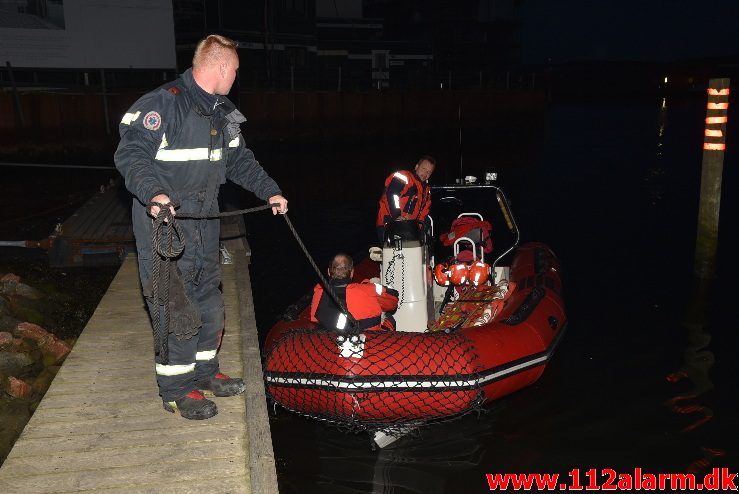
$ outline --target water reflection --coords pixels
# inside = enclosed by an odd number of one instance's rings
[[[449,480],[459,474],[479,468],[488,444],[494,444],[494,421],[487,412],[485,421],[473,415],[466,420],[438,424],[414,431],[384,449],[371,450],[368,436],[365,447],[358,447],[356,441],[347,441],[345,437],[331,437],[320,442],[318,454],[320,465],[316,483],[317,492],[382,494],[387,493],[442,494],[450,490]],[[363,434],[354,438],[361,444]]]
[[[706,473],[721,458],[726,455],[726,451],[713,443],[717,440],[709,434],[705,438],[700,435],[701,431],[714,417],[714,410],[710,405],[711,397],[706,395],[715,388],[708,371],[715,365],[715,354],[710,350],[711,336],[709,331],[710,303],[713,280],[695,279],[693,293],[688,305],[683,325],[687,332],[687,346],[683,354],[684,360],[679,370],[667,376],[668,381],[674,385],[688,388],[672,396],[666,403],[672,413],[689,417],[689,422],[680,429],[678,433],[688,436],[688,440],[696,444],[694,455],[698,457],[686,467],[686,471],[693,473]]]
[[[489,448],[507,444],[512,455],[526,454],[516,444],[516,433],[505,433],[499,429],[498,413],[506,407],[495,404],[480,414],[470,414],[460,419],[440,423],[415,430],[384,449],[373,449],[369,434],[348,434],[293,415],[280,409],[271,418],[281,493],[286,494],[331,494],[358,493],[375,494],[384,493],[441,494],[449,492],[470,492],[466,489],[460,490],[460,479],[472,480],[472,485],[486,486],[485,476],[476,473],[488,469],[483,463]]]
[[[666,174],[665,153],[665,148],[666,129],[668,117],[668,110],[667,97],[661,98],[657,128],[658,128],[657,134],[656,151],[654,162],[647,168],[644,179],[648,191],[650,203],[654,206],[662,200],[664,195],[664,183]]]
[[[372,494],[393,493],[395,488],[403,488],[404,492],[417,493],[442,494],[452,471],[465,471],[480,465],[485,448],[479,439],[492,435],[492,427],[489,421],[476,421],[474,430],[456,428],[457,432],[450,436],[444,425],[438,425],[421,432],[422,436],[411,437],[401,441],[395,446],[380,451],[376,458]]]

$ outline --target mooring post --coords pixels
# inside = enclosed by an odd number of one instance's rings
[[[730,86],[730,78],[718,78],[709,80],[707,111],[704,139],[698,220],[694,270],[698,278],[706,279],[715,277],[719,217],[723,164],[725,151],[726,133]]]

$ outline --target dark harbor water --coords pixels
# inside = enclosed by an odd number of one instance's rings
[[[514,135],[499,128],[463,134],[464,174],[479,174],[485,166],[496,164],[524,238],[548,243],[561,259],[569,329],[542,378],[534,385],[487,406],[484,413],[433,426],[400,441],[387,450],[372,451],[367,435],[348,435],[278,408],[271,421],[281,493],[456,493],[489,492],[485,473],[566,473],[579,468],[581,477],[591,468],[634,474],[635,467],[650,473],[692,472],[701,476],[715,467],[739,471],[739,396],[737,392],[736,323],[732,309],[738,269],[732,255],[737,249],[736,157],[730,142],[724,167],[718,277],[698,292],[693,270],[705,100],[701,94],[686,98],[574,102],[553,104],[544,121]],[[336,250],[361,253],[373,240],[372,226],[383,174],[362,172],[337,195],[310,180],[315,170],[297,167],[289,181],[315,191],[296,191],[289,214],[321,267]],[[247,219],[253,253],[252,270],[258,322],[263,336],[282,310],[317,281],[280,220],[257,215]],[[362,147],[350,155],[330,148],[304,162],[321,164],[320,176],[344,173],[350,180],[355,170],[373,163],[384,172],[429,151],[417,139]],[[440,158],[441,170],[453,177],[459,168],[457,134],[435,140],[434,147],[452,150]]]
[[[411,132],[398,138],[372,136],[347,142],[278,143],[253,147],[258,158],[278,180],[290,201],[290,217],[320,267],[338,250],[362,256],[374,239],[374,218],[383,179],[392,170],[410,165],[422,154],[434,154],[440,163],[432,182],[442,183],[459,175],[461,148],[463,173],[480,176],[486,167],[496,166],[525,240],[541,241],[551,246],[562,262],[564,295],[569,321],[568,331],[541,379],[531,386],[486,406],[484,412],[425,428],[384,450],[371,450],[368,435],[349,435],[278,408],[270,417],[281,493],[489,493],[486,473],[560,473],[579,469],[583,484],[587,470],[610,468],[619,473],[632,473],[636,467],[651,473],[692,472],[702,475],[717,467],[739,471],[739,404],[735,303],[739,270],[732,257],[736,250],[738,158],[732,147],[734,113],[730,109],[721,212],[718,277],[704,287],[702,297],[692,275],[706,96],[699,94],[680,98],[569,101],[553,104],[542,117],[510,126],[499,122],[485,129],[462,129],[461,147],[458,128],[427,135]],[[6,214],[0,217],[2,240],[42,238],[116,172],[0,168],[3,179],[15,186],[3,188]],[[262,339],[284,309],[312,288],[317,279],[281,219],[261,212],[245,217],[253,254],[251,268],[257,319]],[[80,290],[113,273],[90,270],[44,271],[42,257],[5,249],[0,268],[62,285],[62,290]],[[223,199],[237,208],[255,204],[249,196],[228,188]],[[39,213],[25,202],[35,193],[55,210]]]

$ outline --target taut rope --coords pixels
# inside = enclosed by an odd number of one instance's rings
[[[170,264],[181,254],[185,247],[183,233],[176,219],[213,219],[246,214],[266,210],[280,205],[271,204],[250,208],[213,214],[185,213],[172,214],[170,206],[178,207],[178,205],[151,202],[148,207],[159,206],[159,212],[154,220],[152,234],[152,250],[156,254],[153,260],[152,273],[152,296],[155,302],[152,316],[157,326],[154,331],[154,344],[163,364],[167,364],[169,359],[167,340],[169,332],[170,315],[169,310],[165,311],[164,322],[160,318],[160,306],[168,307],[169,301],[169,292]],[[357,333],[358,323],[335,293],[319,269],[287,215],[283,215],[287,225],[304,254],[318,276],[324,289],[348,320],[351,334]],[[160,276],[165,287],[162,291],[160,284]]]

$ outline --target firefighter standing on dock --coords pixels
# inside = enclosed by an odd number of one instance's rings
[[[191,67],[177,79],[143,96],[125,114],[120,125],[121,140],[115,155],[115,163],[134,197],[132,210],[142,288],[156,331],[160,321],[154,320],[154,315],[168,310],[169,334],[164,336],[168,356],[156,355],[156,376],[165,409],[189,419],[207,419],[217,414],[216,404],[204,397],[202,390],[212,391],[215,396],[231,396],[244,393],[244,381],[220,373],[217,354],[225,324],[219,261],[220,219],[183,219],[176,222],[183,233],[184,252],[176,259],[175,278],[180,281],[166,287],[174,301],[165,307],[153,297],[152,265],[158,254],[152,251],[153,218],[166,206],[174,216],[176,204],[180,213],[201,214],[218,214],[218,189],[227,178],[272,204],[274,214],[287,212],[287,201],[276,184],[255,159],[240,132],[240,125],[246,119],[224,95],[228,94],[234,82],[239,65],[236,42],[218,35],[211,35],[198,42]]]

